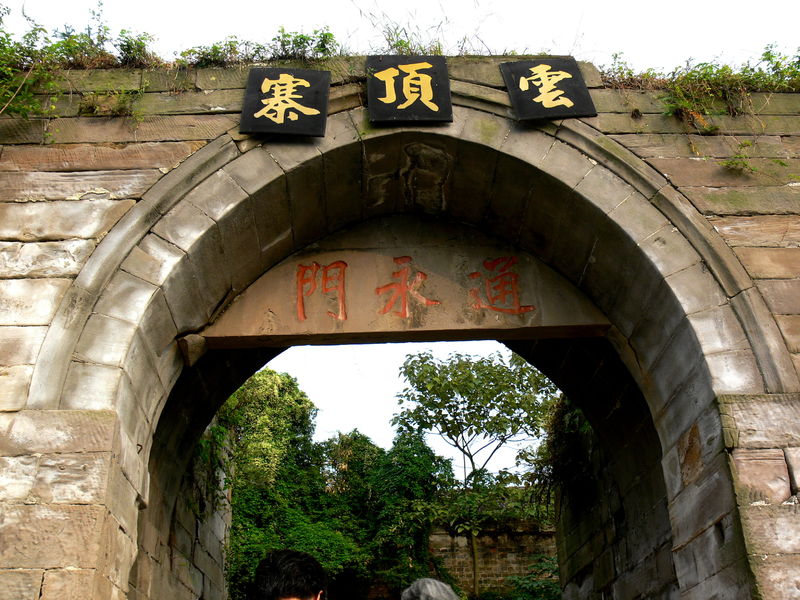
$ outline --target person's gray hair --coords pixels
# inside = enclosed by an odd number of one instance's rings
[[[415,580],[407,589],[402,592],[401,600],[459,600],[459,598],[449,585],[437,580],[429,578]]]

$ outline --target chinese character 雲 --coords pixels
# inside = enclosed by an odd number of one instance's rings
[[[254,114],[254,118],[266,117],[278,124],[284,123],[285,119],[296,121],[299,113],[306,115],[316,115],[321,114],[319,110],[302,105],[296,101],[304,97],[298,93],[298,87],[310,87],[309,81],[297,78],[288,73],[281,73],[277,79],[264,78],[261,87],[262,93],[271,95],[261,100],[265,107]]]
[[[565,92],[557,88],[556,85],[560,80],[573,78],[572,74],[565,71],[550,71],[551,67],[549,65],[541,64],[529,69],[534,75],[519,78],[519,89],[526,92],[532,85],[538,88],[539,95],[533,98],[533,101],[541,104],[546,108],[552,108],[558,106],[572,107],[574,103],[569,98],[561,95]]]
[[[298,265],[296,275],[296,299],[298,320],[306,321],[305,299],[315,292],[318,286],[317,281],[317,274],[321,269],[321,293],[326,294],[334,294],[337,302],[338,308],[337,312],[327,311],[329,317],[342,321],[347,319],[345,301],[345,274],[348,264],[343,261],[336,261],[324,266],[314,261],[309,265]]]
[[[391,291],[391,296],[382,309],[379,310],[379,314],[386,314],[398,305],[392,314],[404,318],[409,318],[408,295],[412,297],[419,303],[425,306],[440,305],[439,301],[427,298],[419,292],[419,288],[428,277],[424,272],[417,271],[411,279],[411,256],[395,257],[394,263],[403,267],[399,270],[392,272],[392,278],[398,281],[375,288],[376,295],[380,295]]]
[[[476,309],[485,309],[508,314],[523,314],[536,309],[533,305],[521,305],[519,285],[519,275],[511,269],[517,262],[517,257],[512,256],[483,260],[483,268],[491,274],[485,275],[479,272],[470,273],[469,278],[477,280],[483,279],[483,291],[480,286],[469,290],[471,301],[471,306]]]

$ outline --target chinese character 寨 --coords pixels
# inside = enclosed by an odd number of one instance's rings
[[[397,100],[395,88],[395,80],[402,70],[406,74],[402,80],[402,93],[406,101],[396,107],[403,110],[419,100],[432,111],[439,112],[439,106],[433,102],[432,76],[417,71],[432,68],[431,64],[427,62],[421,62],[412,64],[398,65],[398,68],[390,67],[374,74],[374,76],[385,84],[385,96],[377,99],[384,103],[393,105]]]
[[[468,274],[471,279],[480,279],[484,277],[484,290],[486,302],[482,300],[480,287],[470,289],[469,294],[472,300],[471,307],[478,309],[487,309],[508,314],[524,314],[535,309],[534,305],[520,305],[519,275],[511,270],[518,260],[515,256],[484,260],[483,265],[486,270],[496,275],[492,277],[482,275],[479,271]]]
[[[305,299],[315,292],[317,288],[317,273],[322,268],[321,279],[321,290],[323,294],[334,293],[338,304],[338,309],[336,313],[330,311],[326,313],[331,317],[341,321],[347,319],[345,303],[345,272],[348,265],[343,261],[336,261],[324,266],[314,261],[309,265],[298,264],[296,278],[297,317],[301,321],[306,321]]]
[[[254,114],[255,119],[264,116],[278,124],[284,123],[286,117],[293,121],[298,119],[298,112],[307,115],[319,115],[319,110],[301,105],[295,100],[302,99],[302,95],[297,93],[297,87],[310,87],[309,82],[303,79],[297,78],[288,73],[281,73],[277,80],[265,78],[261,86],[261,91],[266,94],[271,92],[273,96],[260,100],[265,107]]]
[[[565,106],[569,108],[574,105],[573,101],[565,96],[561,96],[565,91],[556,88],[556,84],[560,81],[564,79],[572,78],[572,74],[564,71],[550,71],[550,65],[541,64],[529,69],[534,75],[527,77],[520,77],[519,84],[520,90],[527,91],[531,83],[539,89],[539,94],[532,101],[540,103],[546,108],[552,108],[558,106]]]
[[[383,308],[379,310],[379,314],[386,314],[399,303],[399,308],[391,313],[402,318],[409,318],[408,301],[409,294],[418,302],[426,306],[440,305],[439,301],[426,298],[417,290],[428,277],[426,273],[419,271],[411,279],[411,268],[409,264],[413,259],[408,256],[393,258],[394,262],[398,265],[408,265],[392,273],[392,278],[398,281],[374,289],[377,296],[389,291],[393,293]]]

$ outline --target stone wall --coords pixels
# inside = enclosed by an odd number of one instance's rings
[[[449,58],[456,121],[449,127],[372,128],[364,116],[363,59],[338,59],[325,66],[333,71],[328,137],[313,143],[267,143],[236,132],[246,69],[67,72],[56,117],[27,120],[0,117],[0,469],[0,599],[158,597],[164,589],[199,598],[197,579],[174,576],[174,565],[190,559],[212,588],[221,589],[220,573],[178,533],[181,457],[192,446],[229,390],[257,366],[226,354],[232,374],[215,371],[211,360],[194,370],[185,368],[176,338],[205,326],[248,284],[286,256],[356,221],[407,210],[436,214],[517,244],[547,263],[581,289],[614,323],[606,341],[619,364],[609,371],[601,368],[608,350],[576,342],[551,353],[548,344],[523,346],[529,358],[558,377],[603,385],[607,374],[623,367],[636,394],[606,394],[591,420],[612,468],[624,512],[575,513],[560,549],[563,579],[576,598],[596,597],[616,585],[621,597],[632,597],[624,583],[671,558],[663,588],[679,584],[685,598],[707,598],[721,589],[746,590],[751,583],[764,598],[791,598],[800,580],[800,520],[791,496],[800,492],[800,232],[800,98],[795,94],[753,94],[753,115],[708,117],[714,135],[665,114],[658,92],[603,89],[594,66],[582,64],[599,116],[524,128],[514,124],[497,65],[507,58]],[[404,194],[404,142],[434,145],[455,166],[444,197]],[[135,114],[128,117],[81,116],[81,101],[111,91],[136,91]],[[253,261],[215,262],[253,238]],[[614,441],[618,422],[648,433]],[[651,522],[635,519],[647,500],[660,507]],[[636,396],[637,409],[619,411],[618,401]],[[206,535],[183,519],[183,529],[197,540]],[[582,406],[591,415],[593,389],[587,385]],[[213,202],[219,197],[238,203],[229,213]],[[202,548],[220,564],[210,537]],[[580,371],[572,364],[573,356],[588,357]],[[644,464],[627,464],[644,448]],[[247,226],[247,236],[230,233]]]
[[[555,532],[530,531],[521,526],[497,531],[490,531],[478,537],[478,549],[480,574],[479,584],[482,591],[503,591],[508,589],[507,577],[527,575],[537,556],[543,555],[552,557],[556,556]],[[441,560],[445,568],[463,590],[471,590],[473,582],[472,558],[469,540],[466,536],[452,536],[442,530],[431,533],[430,546],[433,555]]]

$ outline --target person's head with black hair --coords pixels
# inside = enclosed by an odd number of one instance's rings
[[[259,564],[256,570],[255,576],[248,590],[247,600],[321,600],[327,583],[326,573],[318,561],[312,556],[307,553],[285,549],[271,552]]]

